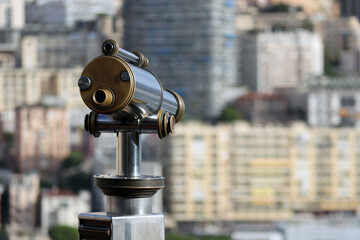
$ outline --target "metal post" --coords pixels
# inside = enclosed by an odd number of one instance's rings
[[[141,145],[140,134],[137,132],[124,132],[122,133],[117,133],[117,162],[116,160],[117,168],[117,174],[120,176],[133,177],[137,177],[141,176]]]

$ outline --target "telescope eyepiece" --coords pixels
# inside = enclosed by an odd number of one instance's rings
[[[109,40],[104,41],[102,47],[102,51],[104,55],[111,55],[116,54],[119,50],[119,46],[117,42],[111,39],[107,39]]]
[[[113,92],[109,89],[103,88],[99,88],[101,89],[97,89],[93,94],[93,100],[96,105],[101,108],[110,108],[113,104],[115,98]]]

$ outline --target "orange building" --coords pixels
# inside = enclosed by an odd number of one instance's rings
[[[41,174],[50,176],[56,173],[64,158],[69,154],[68,127],[66,113],[63,107],[57,106],[48,106],[39,104],[37,105],[18,107],[16,111],[15,149],[17,149],[16,159],[17,161],[17,170],[21,172],[36,170]]]

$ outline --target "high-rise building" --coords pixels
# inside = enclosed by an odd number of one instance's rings
[[[40,193],[40,180],[39,175],[32,173],[34,174],[15,174],[11,175],[9,183],[9,201],[10,223],[10,227],[12,231],[33,231],[37,225],[38,221],[38,204]]]
[[[359,91],[360,87],[360,79],[358,78],[345,77],[333,78],[324,78],[314,79],[308,83],[308,123],[314,127],[337,127],[341,126],[356,127],[360,128],[360,95]]]
[[[360,18],[360,2],[357,0],[340,0],[341,14],[342,16],[347,17],[352,16],[356,16],[359,20]]]
[[[149,69],[155,73],[167,88],[173,89],[183,96],[187,108],[186,113],[193,116],[204,117],[214,117],[219,114],[222,107],[230,96],[226,90],[235,86],[237,81],[236,21],[236,0],[200,0],[196,1],[184,0],[159,0],[155,2],[151,0],[124,1],[123,11],[125,23],[124,42],[125,48],[132,51],[137,50],[142,52],[150,61]]]
[[[269,32],[251,33],[243,34],[240,41],[241,47],[241,68],[242,78],[244,82],[251,90],[261,92],[273,92],[275,88],[285,88],[298,87],[311,77],[323,74],[323,42],[318,34],[306,31],[296,31],[294,32]]]
[[[41,105],[23,106],[16,109],[15,148],[17,152],[16,157],[18,171],[23,172],[36,170],[44,176],[53,178],[60,168],[62,162],[69,153],[68,128],[68,123],[65,111],[62,106],[55,106],[43,104]]]
[[[360,131],[352,128],[310,128],[300,122],[289,127],[270,126],[264,127],[254,127],[246,123],[241,122],[225,125],[212,126],[189,122],[178,126],[175,135],[171,137],[168,150],[170,163],[167,176],[166,194],[169,198],[168,206],[174,218],[178,221],[275,221],[292,219],[297,213],[350,212],[356,213],[360,202],[359,182],[360,142]]]

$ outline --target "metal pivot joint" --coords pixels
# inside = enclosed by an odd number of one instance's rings
[[[151,72],[145,69],[149,64],[149,60],[140,52],[129,52],[120,48],[116,41],[109,39],[104,42],[102,46],[103,55],[92,60],[84,69],[78,81],[81,96],[84,102],[92,111],[85,116],[84,124],[85,130],[95,137],[99,137],[103,133],[113,133],[117,134],[116,157],[116,174],[100,174],[94,176],[94,185],[102,191],[106,198],[105,213],[83,213],[79,215],[79,239],[102,239],[135,240],[145,239],[150,240],[164,240],[164,215],[152,213],[152,198],[156,192],[164,187],[164,178],[159,176],[145,176],[141,174],[141,134],[157,134],[160,139],[174,133],[175,125],[184,114],[185,106],[181,97],[173,91],[164,89],[158,78]]]

